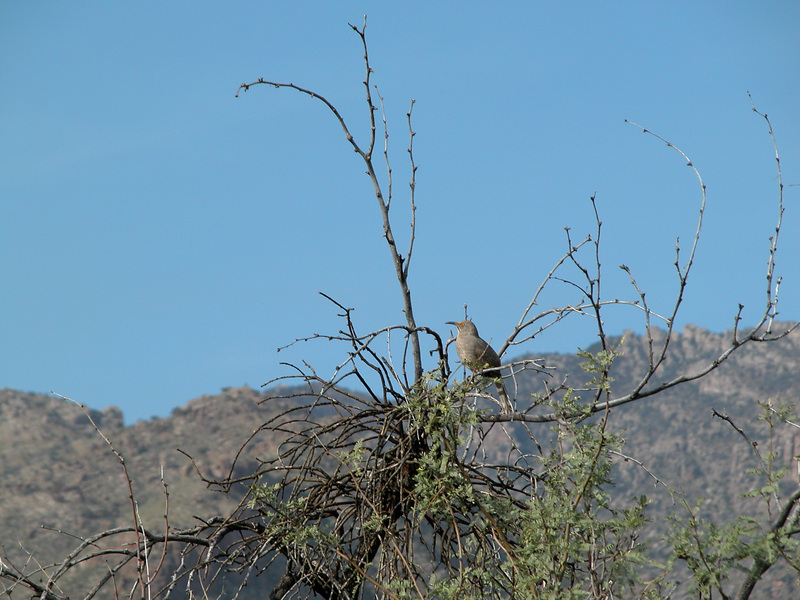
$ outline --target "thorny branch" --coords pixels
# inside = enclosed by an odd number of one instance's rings
[[[780,277],[775,276],[775,256],[778,249],[777,242],[781,228],[783,211],[783,185],[781,179],[780,160],[771,124],[766,116],[756,110],[754,105],[753,110],[767,121],[769,132],[775,151],[779,185],[778,216],[774,235],[770,237],[767,267],[767,303],[759,321],[743,335],[739,330],[741,304],[735,319],[733,336],[728,346],[714,359],[694,372],[681,374],[671,379],[653,382],[667,356],[677,315],[682,304],[686,287],[699,243],[706,203],[706,187],[699,172],[689,157],[681,150],[663,137],[629,121],[645,133],[655,137],[680,154],[697,177],[701,193],[698,221],[688,258],[683,266],[680,265],[680,248],[677,244],[675,265],[678,278],[678,289],[671,313],[665,318],[649,310],[644,296],[628,266],[620,266],[628,275],[640,299],[633,302],[601,301],[599,292],[600,262],[596,242],[595,261],[597,276],[593,278],[578,261],[575,247],[569,241],[569,250],[544,281],[555,279],[554,272],[568,258],[577,266],[587,282],[586,288],[567,282],[579,288],[586,299],[583,303],[554,311],[547,311],[527,321],[521,321],[503,347],[503,351],[524,330],[541,318],[550,314],[562,315],[572,313],[584,314],[590,308],[601,325],[600,311],[603,306],[622,303],[641,307],[645,314],[649,352],[649,364],[647,370],[633,389],[623,395],[601,402],[594,402],[590,411],[596,413],[652,396],[679,385],[699,379],[716,369],[741,347],[752,342],[769,342],[781,339],[797,328],[800,322],[791,325],[779,332],[772,332],[774,319],[778,314],[777,308]],[[560,418],[553,412],[542,414],[503,414],[486,416],[486,420],[501,421],[553,422]],[[667,329],[660,347],[656,349],[650,317],[656,317],[665,322]],[[598,240],[601,226],[600,216],[596,214]],[[532,302],[525,311],[523,320],[534,303]]]
[[[362,43],[366,73],[363,83],[365,87],[365,98],[368,109],[370,128],[370,134],[366,150],[362,149],[351,133],[344,119],[334,105],[323,96],[311,90],[289,83],[279,83],[260,78],[254,82],[241,84],[236,94],[237,98],[240,91],[248,91],[252,86],[263,84],[278,88],[290,88],[319,100],[331,111],[344,131],[345,137],[365,164],[382,215],[384,236],[388,244],[403,299],[404,312],[407,321],[413,361],[413,384],[403,381],[406,390],[419,383],[423,372],[422,359],[420,345],[408,281],[408,267],[410,263],[416,226],[414,197],[416,170],[413,157],[413,138],[415,134],[411,128],[411,108],[408,113],[410,136],[408,151],[411,163],[411,207],[412,217],[408,253],[405,257],[398,251],[392,228],[390,217],[391,191],[391,178],[392,172],[388,157],[388,150],[385,151],[387,174],[389,181],[387,196],[383,191],[373,163],[373,152],[376,141],[376,131],[375,112],[379,109],[373,104],[370,81],[373,71],[370,65],[365,32],[367,20],[365,15],[363,26],[359,28],[351,24],[350,28],[358,34]],[[388,130],[384,128],[384,140],[388,145]]]

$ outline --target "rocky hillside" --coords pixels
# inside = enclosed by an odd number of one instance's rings
[[[747,470],[757,465],[752,448],[729,423],[712,416],[712,408],[727,415],[761,448],[777,451],[780,465],[792,468],[785,487],[798,485],[796,456],[800,454],[800,427],[782,424],[773,431],[773,439],[757,403],[768,399],[797,401],[800,391],[800,336],[800,329],[779,343],[751,345],[703,379],[614,410],[611,422],[628,440],[624,452],[636,461],[620,458],[616,478],[620,499],[644,493],[653,500],[649,510],[655,526],[647,535],[658,548],[668,512],[680,511],[680,496],[669,493],[667,487],[683,494],[691,505],[702,497],[704,516],[720,520],[744,513],[768,519],[757,499],[743,499],[740,494],[762,483]],[[77,404],[58,397],[0,389],[0,554],[21,565],[32,555],[44,565],[63,557],[77,544],[76,537],[132,522],[128,486],[120,461]],[[247,388],[233,388],[216,395],[202,396],[173,411],[169,418],[143,421],[124,428],[121,412],[115,408],[89,412],[93,420],[126,462],[141,517],[154,530],[163,530],[166,484],[169,495],[169,519],[171,527],[185,527],[198,523],[197,518],[226,513],[240,500],[208,489],[198,476],[193,463],[208,478],[225,478],[238,451],[260,424],[292,405],[287,399],[262,402],[266,394]],[[689,326],[674,339],[662,379],[701,368],[718,355],[730,339],[730,333],[720,334]],[[613,372],[615,394],[624,396],[647,365],[647,343],[642,337],[627,334]],[[276,440],[256,435],[237,461],[237,473],[252,472],[260,458],[274,453]],[[566,355],[546,355],[543,361],[569,374],[576,387],[581,380],[580,359]],[[774,577],[757,597],[800,597],[790,578]],[[541,388],[542,374],[522,379],[516,395],[519,402]]]
[[[44,565],[62,559],[78,544],[78,538],[133,522],[127,481],[119,459],[91,423],[83,408],[62,398],[3,389],[0,394],[0,552],[19,566],[32,554]],[[227,477],[238,450],[258,425],[288,407],[279,401],[258,404],[265,396],[249,388],[234,388],[215,396],[202,396],[174,410],[170,418],[142,421],[123,428],[123,414],[115,408],[89,412],[93,421],[125,460],[140,515],[149,529],[163,531],[166,483],[169,496],[169,519],[171,528],[185,528],[198,524],[197,518],[224,514],[237,505],[239,498],[210,491],[198,476],[192,461],[179,450],[192,457],[198,470],[209,479]],[[254,472],[258,456],[274,451],[274,440],[255,438],[237,462],[237,472]]]

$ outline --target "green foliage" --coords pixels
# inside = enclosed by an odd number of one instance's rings
[[[693,574],[690,586],[692,592],[702,598],[711,597],[714,591],[722,591],[724,582],[728,579],[731,569],[750,556],[751,548],[746,539],[751,537],[757,532],[757,526],[751,521],[742,517],[735,522],[720,527],[699,517],[702,499],[693,508],[684,501],[684,506],[689,514],[688,519],[682,515],[670,515],[670,521],[672,525],[668,538],[673,549],[670,566],[677,560],[684,561]]]
[[[732,571],[746,573],[752,588],[767,569],[783,558],[791,568],[800,573],[800,542],[792,537],[798,531],[797,492],[787,499],[781,499],[779,490],[789,469],[777,467],[776,462],[781,458],[772,445],[776,425],[791,422],[794,406],[783,401],[776,407],[771,400],[758,403],[763,408],[759,420],[768,425],[767,448],[761,452],[759,443],[750,439],[726,417],[751,447],[758,460],[759,467],[747,471],[760,479],[760,484],[743,493],[743,497],[761,499],[764,515],[759,518],[742,514],[734,521],[720,525],[699,516],[703,503],[702,499],[693,507],[684,501],[683,505],[688,515],[672,515],[670,519],[672,526],[667,537],[673,549],[669,567],[677,561],[683,561],[692,573],[691,592],[700,598],[711,597],[716,590],[724,599],[726,587],[731,587]]]
[[[341,462],[343,464],[350,468],[355,475],[361,475],[366,451],[363,439],[358,439],[351,450],[338,452],[337,457]]]
[[[609,450],[621,446],[621,440],[604,432],[602,423],[573,427],[559,433],[559,447],[541,461],[546,470],[538,492],[529,499],[526,508],[514,514],[513,527],[519,531],[518,544],[510,563],[517,572],[516,587],[529,598],[558,599],[587,598],[587,593],[603,597],[623,585],[634,586],[637,582],[635,568],[644,561],[644,547],[637,542],[637,532],[645,523],[646,497],[639,497],[627,509],[612,508],[607,488],[610,483],[611,462]]]
[[[253,508],[260,504],[270,504],[276,501],[278,493],[281,488],[281,484],[278,483],[270,485],[263,482],[261,478],[259,478],[251,485],[250,489],[251,495],[247,506],[252,509]]]
[[[586,404],[572,389],[545,401],[564,418],[555,429],[550,452],[528,458],[530,485],[505,488],[486,488],[476,473],[476,465],[463,461],[470,453],[477,412],[466,405],[465,398],[474,387],[470,384],[456,384],[448,388],[438,388],[419,405],[409,401],[409,411],[423,411],[424,431],[431,446],[420,459],[414,490],[418,523],[432,523],[459,540],[449,561],[460,568],[438,569],[430,577],[427,597],[455,599],[505,597],[557,600],[614,597],[614,593],[639,586],[636,569],[645,562],[644,546],[638,542],[637,533],[645,524],[646,497],[635,498],[627,507],[612,506],[610,491],[612,465],[611,451],[620,449],[624,440],[606,430],[606,418],[590,420]],[[598,389],[608,388],[608,368],[617,352],[584,353],[586,371],[596,375],[595,382]]]
[[[426,517],[442,518],[449,515],[454,506],[461,511],[468,511],[475,502],[475,491],[469,477],[464,471],[457,455],[469,441],[468,433],[478,422],[479,413],[464,402],[464,397],[472,387],[462,382],[449,388],[432,372],[426,377],[427,384],[424,393],[411,396],[401,409],[408,411],[410,422],[419,424],[427,442],[427,450],[419,456],[413,494],[418,524]]]
[[[624,336],[615,348],[607,349],[593,353],[579,348],[576,353],[579,357],[587,359],[579,365],[587,373],[595,376],[587,382],[587,387],[596,388],[605,392],[609,392],[611,384],[614,380],[607,375],[614,360],[623,354],[618,350],[624,344]]]

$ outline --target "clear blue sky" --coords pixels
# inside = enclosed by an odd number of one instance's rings
[[[366,12],[374,78],[387,104],[395,185],[394,228],[403,249],[407,242],[407,109],[414,98],[418,236],[411,280],[418,322],[446,333],[445,321],[461,317],[465,302],[484,337],[499,342],[510,332],[538,284],[565,250],[564,226],[579,240],[594,229],[589,197],[596,192],[603,225],[602,261],[608,277],[604,297],[635,297],[616,265],[627,263],[646,290],[653,310],[669,312],[676,292],[675,237],[688,249],[701,196],[693,173],[675,152],[623,121],[627,118],[660,133],[690,155],[708,186],[707,220],[680,320],[721,332],[731,326],[739,301],[749,323],[763,311],[768,240],[776,220],[777,182],[772,146],[763,120],[752,112],[747,90],[773,121],[787,185],[800,183],[800,3],[785,2],[463,2],[11,2],[0,5],[0,387],[63,394],[96,408],[118,405],[129,422],[168,412],[192,398],[227,386],[258,385],[292,371],[278,363],[306,360],[328,375],[347,349],[325,342],[305,343],[280,353],[275,350],[298,337],[339,330],[338,310],[316,293],[325,292],[351,308],[362,332],[404,320],[371,186],[336,122],[321,104],[294,92],[260,86],[235,99],[238,84],[262,77],[310,87],[334,102],[361,140],[366,132],[361,47],[347,23],[361,24]],[[781,318],[800,319],[800,187],[788,187],[778,272],[784,276]],[[592,322],[575,318],[518,351],[571,351],[594,342]],[[610,333],[644,327],[640,312],[620,309],[607,313]],[[554,285],[538,308],[574,304],[580,299],[570,287]]]

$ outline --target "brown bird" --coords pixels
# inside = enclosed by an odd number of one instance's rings
[[[446,322],[457,327],[458,333],[455,343],[456,350],[462,364],[474,372],[478,372],[482,375],[494,379],[498,393],[502,412],[513,413],[513,408],[503,383],[500,369],[484,371],[484,369],[501,366],[500,358],[492,347],[478,335],[477,329],[473,322],[469,320],[455,322]]]

